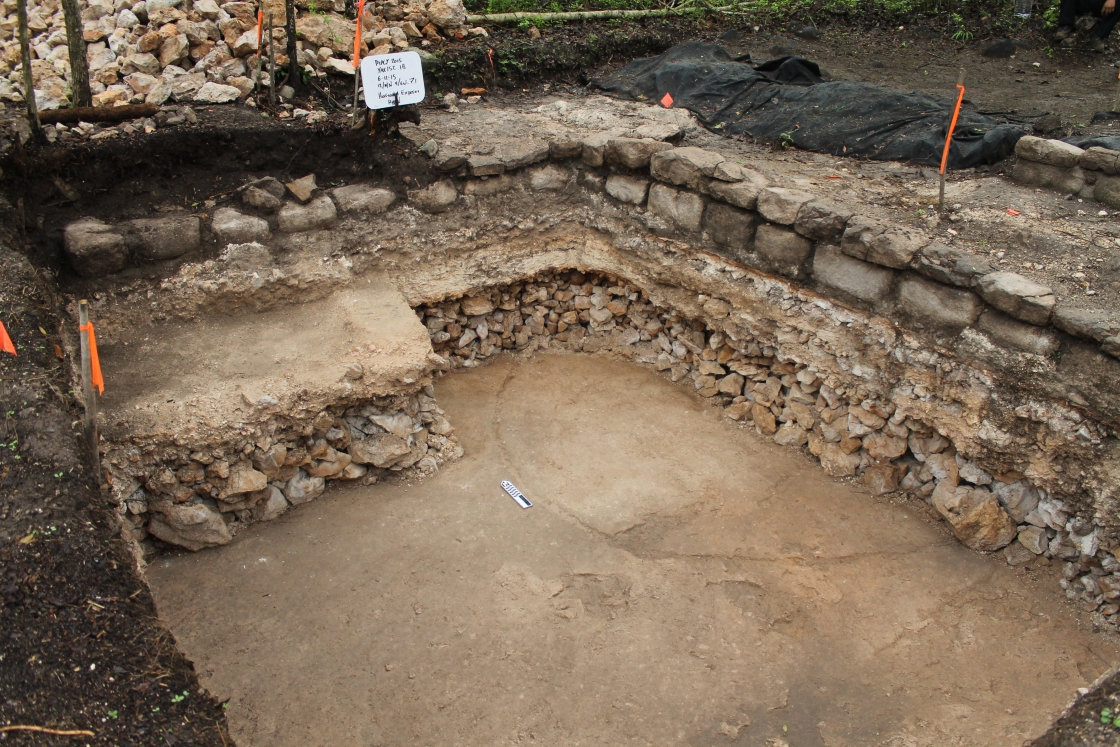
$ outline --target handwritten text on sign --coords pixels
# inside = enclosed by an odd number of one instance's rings
[[[401,52],[392,54],[364,57],[360,67],[366,105],[369,109],[380,109],[419,103],[425,98],[425,90],[421,59],[417,52]]]

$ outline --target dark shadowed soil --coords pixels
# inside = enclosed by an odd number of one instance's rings
[[[148,587],[135,571],[135,562],[117,532],[112,511],[86,463],[84,440],[74,422],[82,416],[67,392],[69,360],[62,358],[60,330],[50,297],[25,260],[6,249],[0,251],[0,317],[17,347],[18,357],[0,352],[0,681],[0,741],[14,745],[228,745],[223,707],[199,687],[192,665],[178,652],[174,638],[159,624]],[[90,732],[79,736],[53,736],[25,730],[2,731],[16,725]]]

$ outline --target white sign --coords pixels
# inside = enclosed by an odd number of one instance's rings
[[[381,109],[418,103],[422,102],[426,95],[421,59],[418,53],[412,51],[364,57],[360,66],[366,106],[370,109]]]

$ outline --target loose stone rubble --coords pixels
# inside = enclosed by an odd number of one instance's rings
[[[418,395],[379,398],[365,404],[320,412],[309,421],[271,420],[240,437],[210,448],[162,455],[143,482],[133,477],[121,492],[122,533],[138,543],[150,536],[193,551],[227,543],[246,525],[279,517],[290,506],[305,503],[323,495],[328,481],[359,481],[371,485],[383,475],[405,471],[420,476],[434,472],[444,462],[462,455],[451,425],[436,403],[431,385],[427,385]],[[135,470],[134,464],[150,461],[139,446],[114,449],[111,465],[122,475]]]
[[[219,4],[213,0],[79,0],[94,105],[189,103],[216,104],[242,99],[253,90],[258,49],[256,24],[257,4],[237,1]],[[366,4],[362,21],[361,56],[418,48],[422,52],[449,37],[466,37],[466,12],[460,0],[381,0]],[[340,0],[329,0],[323,4],[299,0],[296,23],[298,62],[308,76],[354,75],[352,60],[356,22],[345,16],[346,4]],[[71,97],[70,69],[63,14],[59,0],[28,0],[32,77],[40,111],[63,107]],[[0,25],[0,101],[22,102],[25,94],[17,34],[15,0],[3,4],[5,19]],[[265,18],[272,13],[275,59],[279,75],[288,66],[284,1],[268,0],[264,4]],[[269,85],[268,62],[265,54],[261,84]],[[70,128],[47,128],[60,134]]]
[[[524,355],[547,348],[616,353],[657,369],[721,407],[728,418],[792,448],[806,449],[832,476],[859,479],[875,494],[904,492],[929,503],[962,542],[982,552],[1000,551],[1014,565],[1040,557],[1066,562],[1067,592],[1097,612],[1101,625],[1118,622],[1112,574],[1120,570],[1115,501],[1120,495],[1115,389],[1116,353],[1109,342],[1120,329],[1113,319],[1060,303],[1045,288],[906,229],[861,216],[858,209],[769,183],[750,168],[713,152],[596,134],[583,140],[517,141],[472,154],[437,147],[432,163],[445,175],[428,186],[403,193],[389,185],[351,185],[307,194],[305,205],[265,179],[246,184],[239,207],[222,206],[203,230],[224,244],[245,224],[296,259],[279,266],[260,244],[231,245],[219,260],[185,266],[148,295],[129,285],[113,298],[107,318],[126,328],[141,319],[188,319],[217,307],[284,305],[347,287],[369,272],[389,272],[427,330],[440,371],[475,366],[501,351]],[[226,540],[213,517],[233,517],[228,526],[271,517],[288,503],[316,490],[308,481],[340,475],[360,458],[327,436],[339,418],[355,429],[350,402],[315,425],[249,436],[204,458],[228,462],[240,453],[246,492],[234,493],[205,476],[207,465],[187,453],[139,480],[147,496],[188,492],[177,472],[185,468],[192,501],[210,508],[182,515],[174,540],[189,547],[206,531],[212,543]],[[254,462],[276,442],[299,455],[299,473],[275,479]],[[425,439],[436,464],[455,453],[428,428]],[[117,226],[90,228],[88,219],[72,227],[77,235],[124,234]],[[276,210],[310,211],[314,220],[281,223]],[[72,261],[97,261],[98,240]],[[323,444],[348,457],[309,455]],[[167,511],[146,531],[166,533]],[[410,413],[405,402],[380,414]]]

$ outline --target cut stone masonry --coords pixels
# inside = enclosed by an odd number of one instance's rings
[[[583,142],[522,143],[493,150],[496,163],[436,152],[447,176],[406,194],[374,185],[346,185],[279,209],[309,211],[321,217],[286,231],[274,208],[257,208],[252,190],[272,194],[268,179],[245,186],[241,208],[222,207],[203,228],[204,244],[242,221],[258,221],[258,243],[232,244],[218,259],[185,265],[154,289],[132,282],[94,304],[107,312],[98,333],[110,347],[162,324],[316,302],[383,273],[415,310],[433,346],[426,375],[477,365],[500,349],[525,354],[547,348],[618,353],[694,384],[699,395],[721,405],[728,417],[792,447],[808,449],[832,475],[858,477],[877,494],[901,490],[927,500],[963,542],[980,551],[1002,550],[1013,565],[1041,555],[1066,561],[1070,579],[1112,577],[1120,526],[1116,426],[1120,420],[1118,324],[1106,315],[1058,303],[1048,289],[947,246],[932,244],[919,232],[865,218],[855,209],[781,187],[713,152],[650,140],[594,136]],[[212,433],[241,428],[206,454],[188,442],[202,432],[188,422],[162,452],[131,426],[132,413],[106,432],[106,453],[126,513],[131,496],[165,496],[155,524],[132,523],[133,530],[167,537],[168,515],[186,527],[204,510],[173,508],[175,491],[220,517],[229,534],[303,494],[287,473],[271,476],[256,465],[277,442],[301,458],[287,467],[327,472],[356,463],[352,444],[364,442],[367,406],[388,417],[435,403],[379,400],[392,392],[329,393],[293,416],[287,401],[236,417],[215,415]],[[1067,591],[1098,612],[1100,623],[1115,623],[1120,595],[1079,581]],[[413,419],[409,458],[421,430],[429,467],[455,455],[455,442]],[[239,493],[212,480],[197,456],[240,466]],[[350,446],[340,446],[326,436],[341,418],[350,427]],[[428,380],[420,376],[394,396],[415,397]],[[179,544],[200,543],[180,527]],[[229,540],[215,524],[210,543]],[[341,367],[331,382],[346,381]]]

